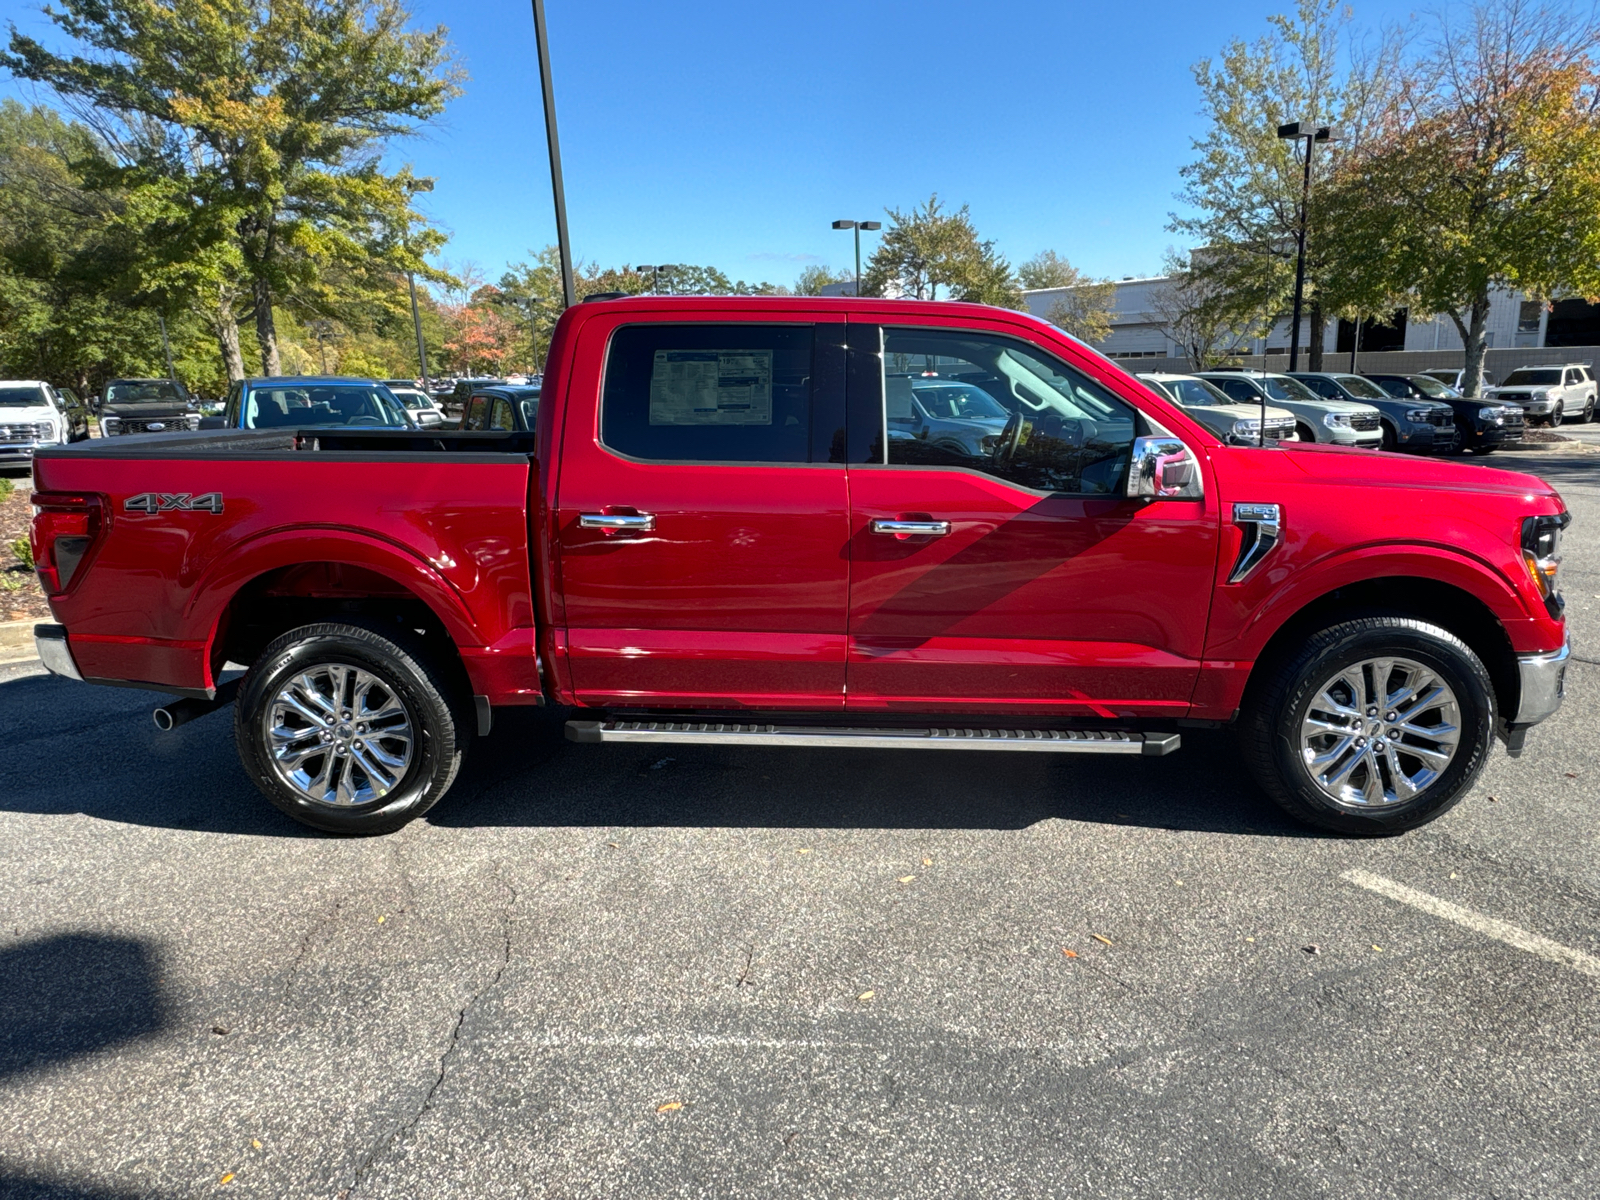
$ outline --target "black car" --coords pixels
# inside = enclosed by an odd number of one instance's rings
[[[458,379],[447,397],[441,401],[441,406],[448,412],[464,413],[465,406],[468,400],[478,389],[499,385],[506,385],[506,380],[495,377],[470,377]]]
[[[189,431],[199,428],[200,415],[196,404],[182,382],[170,379],[116,379],[107,383],[97,405],[102,436],[109,437],[127,434],[162,433]]]
[[[1520,405],[1469,399],[1431,375],[1369,374],[1367,378],[1399,400],[1428,399],[1448,404],[1454,410],[1456,428],[1459,435],[1458,449],[1486,455],[1502,446],[1522,441],[1526,419]]]
[[[541,388],[532,386],[503,384],[481,387],[472,391],[459,426],[461,431],[506,431],[529,432],[534,430]]]
[[[1400,400],[1364,377],[1345,372],[1289,372],[1291,377],[1297,379],[1323,398],[1355,401],[1378,409],[1382,418],[1383,450],[1440,454],[1454,451],[1458,439],[1453,408],[1441,402],[1429,399],[1415,400]]]

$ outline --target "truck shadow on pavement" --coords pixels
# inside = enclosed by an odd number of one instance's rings
[[[1181,750],[1163,758],[948,751],[943,752],[602,745],[567,743],[562,710],[498,709],[493,734],[474,743],[453,789],[425,819],[438,827],[641,826],[1021,829],[1048,819],[1270,836],[1316,836],[1285,817],[1249,780],[1227,732],[1185,731]],[[244,836],[321,837],[273,809],[247,779],[235,756],[229,709],[163,734],[148,719],[157,696],[33,675],[0,682],[0,705],[13,731],[0,753],[0,811],[41,814],[79,813],[113,822]]]

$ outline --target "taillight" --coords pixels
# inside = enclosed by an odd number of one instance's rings
[[[31,497],[35,513],[30,533],[31,546],[36,568],[46,593],[53,596],[64,593],[103,528],[101,497],[93,494],[38,492]]]
[[[1551,617],[1560,617],[1565,603],[1559,590],[1559,570],[1561,562],[1562,532],[1571,520],[1569,512],[1527,518],[1523,521],[1521,545],[1524,561],[1533,582]]]

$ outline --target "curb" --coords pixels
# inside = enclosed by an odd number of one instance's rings
[[[26,619],[21,621],[0,622],[0,664],[24,661],[37,658],[33,637],[33,628],[37,621],[33,619]]]

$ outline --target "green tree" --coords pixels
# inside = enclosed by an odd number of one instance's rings
[[[818,296],[823,294],[823,287],[841,283],[853,283],[855,277],[853,271],[836,269],[820,265],[809,265],[803,269],[793,288],[794,294],[800,296]]]
[[[225,327],[241,305],[253,320],[263,370],[280,370],[274,306],[285,305],[310,313],[336,313],[354,293],[366,304],[392,294],[386,282],[407,270],[430,274],[422,257],[444,241],[413,208],[414,197],[432,187],[407,169],[385,173],[379,157],[391,140],[414,133],[460,91],[444,30],[408,31],[409,13],[398,0],[176,0],[64,0],[46,13],[84,52],[60,55],[14,29],[1,64],[20,77],[51,86],[127,153],[134,187],[171,184],[169,200],[180,194],[195,198],[187,227],[182,203],[170,210],[169,244],[203,248],[217,255],[200,286],[215,289],[216,323]]]
[[[1087,276],[1051,250],[1045,250],[1020,265],[1017,270],[1018,281],[1024,290],[1069,289],[1053,300],[1045,318],[1083,341],[1091,344],[1103,341],[1109,336],[1116,305],[1116,285],[1113,281]]]
[[[1255,329],[1251,325],[1240,326],[1238,315],[1227,296],[1218,291],[1215,281],[1203,272],[1192,269],[1191,261],[1170,250],[1162,266],[1167,279],[1152,290],[1149,304],[1163,332],[1183,349],[1194,371],[1206,370],[1234,361]]]
[[[1508,286],[1546,299],[1563,293],[1600,298],[1600,27],[1592,17],[1505,0],[1474,9],[1465,22],[1435,16],[1424,53],[1410,65],[1374,137],[1346,157],[1324,200],[1333,250],[1342,256],[1352,292],[1374,311],[1396,296],[1408,297],[1413,312],[1449,314],[1465,344],[1465,393],[1478,395],[1487,340],[1491,290]]]
[[[907,213],[887,209],[890,223],[862,274],[862,293],[879,297],[891,293],[922,299],[937,299],[943,286],[951,298],[1018,309],[1023,308],[1022,292],[1007,260],[997,252],[992,241],[980,240],[966,205],[952,212],[944,209],[935,193],[926,204]]]
[[[1204,251],[1193,268],[1202,277],[1209,310],[1224,312],[1239,329],[1270,323],[1291,311],[1300,208],[1304,179],[1299,143],[1277,138],[1277,125],[1295,120],[1338,127],[1342,140],[1317,146],[1316,166],[1323,173],[1364,139],[1392,92],[1401,43],[1391,34],[1371,43],[1354,40],[1341,58],[1341,41],[1351,30],[1345,0],[1299,0],[1294,14],[1269,17],[1270,34],[1254,42],[1232,41],[1217,61],[1203,59],[1193,69],[1211,129],[1193,145],[1199,157],[1180,171],[1185,184],[1178,196],[1193,213],[1170,218],[1169,229],[1191,236]],[[1324,208],[1314,205],[1308,211],[1306,296],[1311,319],[1310,366],[1320,371],[1325,313],[1347,305],[1339,255],[1331,253]]]

